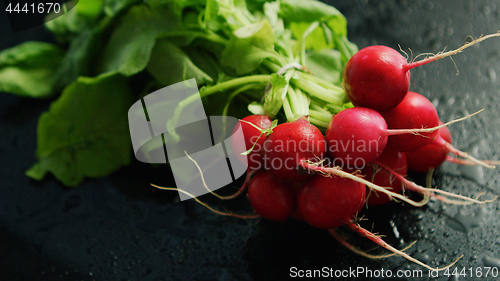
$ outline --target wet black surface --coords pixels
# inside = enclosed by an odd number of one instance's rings
[[[50,101],[31,100],[0,93],[0,280],[287,280],[290,275],[290,268],[347,270],[359,267],[374,270],[422,270],[422,268],[399,257],[371,260],[358,256],[338,244],[326,231],[315,229],[297,221],[289,221],[283,224],[266,221],[245,221],[216,215],[191,201],[179,203],[175,192],[160,191],[150,187],[149,182],[167,186],[173,179],[166,166],[154,167],[137,162],[104,179],[86,181],[76,189],[67,189],[50,177],[41,182],[32,181],[23,174],[35,161],[37,117],[50,106]],[[432,266],[442,266],[464,255],[455,266],[464,272],[469,277],[450,278],[441,273],[439,278],[433,278],[423,269],[424,277],[413,280],[476,280],[480,270],[484,276],[481,280],[497,280],[492,276],[500,265],[500,210],[498,201],[487,205],[457,207],[434,202],[421,209],[394,204],[364,211],[366,227],[384,235],[389,243],[400,248],[416,240],[409,253]],[[361,47],[378,43],[411,51],[416,54],[460,47],[468,35],[475,37],[500,30],[500,1],[351,1],[332,1],[348,18],[350,39]],[[467,150],[481,158],[500,159],[500,117],[499,106],[500,40],[495,38],[468,49],[454,57],[454,62],[447,58],[412,71],[412,90],[427,95],[436,105],[443,121],[485,108],[485,113],[450,127],[457,148]],[[461,169],[446,163],[436,174],[434,183],[447,191],[473,196],[483,192],[485,199],[500,194],[499,172],[479,168]],[[28,39],[50,40],[41,27],[14,34],[0,31],[0,49]],[[245,212],[249,209],[244,197],[225,206],[234,211]],[[365,249],[372,249],[372,244],[349,232],[352,243]],[[202,200],[214,205],[220,202],[205,195]],[[367,278],[375,280],[412,280],[408,278]],[[486,267],[496,267],[485,279]],[[422,180],[418,174],[411,177]]]

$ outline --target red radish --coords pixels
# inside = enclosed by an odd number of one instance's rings
[[[343,110],[334,116],[330,122],[325,135],[327,142],[329,155],[338,163],[340,162],[341,166],[354,167],[361,169],[368,163],[370,163],[377,158],[381,154],[385,147],[388,139],[387,130],[387,125],[383,117],[376,111],[372,109],[360,107],[356,107]]]
[[[304,221],[304,218],[302,214],[298,208],[298,205],[292,214],[291,217],[297,220]],[[298,182],[300,183],[288,183],[289,186],[293,189],[295,193],[295,197],[296,197],[302,186],[303,182]]]
[[[438,137],[425,146],[416,150],[406,152],[409,169],[416,172],[424,173],[428,172],[430,168],[437,168],[445,161],[461,165],[481,165],[490,168],[495,168],[492,165],[500,164],[500,161],[482,160],[478,160],[464,152],[460,151],[452,146],[452,137],[451,133],[447,127],[443,127],[438,130],[439,134]],[[448,155],[450,152],[466,159],[456,158]],[[440,124],[444,124],[441,121]]]
[[[264,143],[264,149],[263,153],[264,167],[277,179],[281,181],[292,182],[299,182],[306,179],[309,175],[306,171],[299,170],[299,162],[303,160],[315,160],[323,158],[326,150],[326,144],[324,137],[319,129],[310,123],[304,118],[300,118],[295,121],[287,123],[283,123],[275,127]]]
[[[261,216],[268,219],[283,222],[296,210],[296,191],[285,184],[276,180],[265,170],[260,170],[251,180],[248,186],[248,198],[251,205],[256,212]]]
[[[365,179],[383,187],[392,187],[391,191],[397,193],[401,193],[403,184],[400,179],[394,177],[390,172],[383,169],[373,162],[360,172],[364,175]],[[405,153],[400,152],[388,149],[385,149],[383,153],[376,159],[377,162],[382,163],[389,167],[394,171],[403,176],[406,176],[407,170],[407,163]],[[371,192],[369,189],[367,192],[367,201],[368,205],[375,206],[382,205],[391,202],[391,199],[385,194],[379,194],[375,191]]]
[[[385,111],[394,108],[403,100],[409,89],[410,83],[410,69],[460,52],[464,49],[484,40],[491,37],[500,36],[499,32],[486,36],[482,37],[470,42],[455,50],[440,53],[422,60],[408,63],[404,57],[397,51],[389,47],[383,46],[372,46],[364,48],[351,57],[344,68],[343,77],[343,86],[348,96],[354,105],[364,107],[372,108],[378,111]]]
[[[396,135],[406,135],[403,137],[417,137],[428,141],[427,138],[420,136],[414,136],[413,133],[421,132],[424,135],[430,133],[423,133],[429,131],[437,131],[437,128],[420,129],[408,124],[408,129],[401,126],[396,129],[389,129],[384,117],[378,112],[373,109],[360,107],[355,107],[346,109],[333,116],[326,132],[326,137],[329,155],[333,158],[336,163],[341,163],[343,168],[345,166],[361,169],[381,155],[389,140]]]
[[[414,128],[418,129],[423,128],[431,128],[439,125],[439,119],[438,114],[433,104],[425,97],[417,93],[410,91],[399,105],[392,109],[381,113],[385,119],[386,122],[389,129],[410,129]],[[437,130],[430,133],[422,133],[419,135],[412,135],[410,134],[394,136],[389,137],[387,145],[391,149],[404,152],[417,149],[426,145],[438,136],[438,132]]]
[[[406,152],[407,161],[409,170],[422,173],[427,173],[430,168],[436,168],[440,166],[447,158],[449,151],[445,146],[438,144],[440,138],[445,141],[451,144],[452,142],[452,137],[451,133],[447,127],[443,127],[438,130],[439,135],[436,140],[416,150]]]
[[[315,227],[327,229],[341,226],[354,220],[356,215],[362,208],[365,202],[366,188],[364,184],[349,179],[338,177],[326,177],[322,175],[314,175],[305,182],[299,192],[297,199],[298,209],[306,222]]]
[[[372,108],[378,111],[384,111],[393,108],[400,103],[408,91],[410,86],[410,76],[409,67],[404,57],[398,52],[390,47],[382,46],[371,46],[362,49],[355,54],[346,64],[343,74],[343,86],[352,103],[356,106],[367,107]]]
[[[262,148],[266,138],[266,135],[261,131],[268,129],[272,126],[272,122],[267,115],[251,115],[242,119],[233,130],[233,134],[240,126],[243,132],[244,139],[240,139],[237,137],[231,137],[232,147],[238,147],[238,144],[244,142],[247,150],[253,149],[248,155],[241,155],[241,153],[236,153],[236,156],[243,165],[245,162],[245,157],[249,169],[257,170],[262,167]],[[251,124],[255,125],[256,127],[252,126]],[[261,130],[257,129],[260,128]]]
[[[334,228],[345,225],[366,238],[396,254],[431,270],[443,270],[442,268],[436,269],[429,266],[401,251],[391,246],[377,235],[363,228],[357,224],[355,217],[364,204],[366,193],[364,182],[376,189],[375,185],[353,175],[334,168],[327,168],[301,162],[306,167],[312,169],[316,166],[316,171],[323,173],[322,175],[314,175],[305,182],[298,195],[297,200],[298,208],[305,221],[314,226],[320,228],[327,228],[334,237],[338,238],[337,232]],[[398,199],[403,199],[408,202],[404,196],[398,195]],[[334,177],[329,177],[324,174],[334,174]],[[455,261],[444,268],[452,266],[457,261]],[[338,239],[341,243],[345,244],[343,239]]]

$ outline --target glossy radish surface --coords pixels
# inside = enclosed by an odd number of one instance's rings
[[[239,143],[245,142],[245,149],[248,150],[253,147],[252,151],[247,155],[241,155],[241,153],[236,153],[236,156],[240,162],[244,164],[246,159],[249,169],[259,170],[262,166],[262,149],[266,138],[266,134],[261,134],[261,131],[255,127],[247,123],[247,122],[251,123],[260,128],[264,130],[270,128],[272,124],[272,122],[268,116],[264,115],[251,115],[242,119],[234,129],[233,132],[240,128],[242,129],[243,133],[243,140],[235,136],[231,137],[232,146],[237,148]]]
[[[267,219],[283,222],[296,210],[296,190],[283,183],[276,180],[270,174],[264,170],[257,172],[250,182],[248,188],[248,199],[253,209],[261,216]]]
[[[372,163],[362,170],[365,179],[383,187],[392,187],[391,191],[397,193],[401,193],[403,183],[389,172],[379,167],[376,163]],[[405,153],[403,153],[389,149],[385,149],[383,153],[376,160],[376,161],[385,165],[405,177],[407,173],[407,163]],[[389,197],[384,194],[380,194],[375,191],[371,191],[367,189],[367,201],[368,205],[376,206],[385,204],[391,201]]]
[[[307,172],[299,168],[299,161],[306,160],[317,161],[324,158],[326,147],[326,143],[323,135],[319,129],[303,118],[299,118],[298,120],[287,123],[283,123],[274,128],[272,133],[268,136],[264,144],[264,155],[263,157],[265,169],[277,179],[281,181],[290,182],[299,182],[306,179],[309,175]]]
[[[360,107],[354,107],[342,111],[334,116],[329,124],[326,133],[326,137],[328,153],[340,167],[355,167],[360,169],[380,156],[386,145],[388,140],[387,129],[387,125],[382,115],[373,109]]]
[[[343,86],[349,98],[353,104],[357,106],[373,108],[378,111],[384,111],[396,107],[403,99],[409,90],[410,84],[410,72],[405,58],[398,52],[390,47],[382,46],[371,46],[362,49],[355,54],[346,64],[343,74]]]
[[[423,147],[413,151],[406,152],[407,161],[409,170],[422,173],[426,173],[430,168],[436,168],[440,166],[446,159],[449,151],[446,147],[439,143],[443,140],[451,144],[452,142],[452,137],[451,133],[447,127],[443,127],[438,130],[439,135],[436,140],[428,144]]]
[[[439,125],[439,119],[438,114],[433,104],[427,98],[420,94],[410,91],[399,105],[392,109],[381,113],[387,123],[388,129],[412,129],[431,128]],[[394,150],[406,152],[417,149],[424,146],[429,143],[439,135],[437,130],[431,133],[421,133],[417,135],[410,134],[389,136],[387,146]]]
[[[342,167],[347,167],[361,169],[381,155],[391,137],[400,136],[412,138],[416,132],[423,135],[428,133],[422,132],[421,128],[416,128],[410,123],[408,124],[409,128],[403,128],[389,129],[384,118],[380,113],[373,109],[361,107],[355,107],[346,109],[333,116],[326,131],[327,149],[334,162]],[[418,137],[428,141],[425,137],[420,136]],[[432,130],[437,131],[437,129],[431,128],[427,128]]]
[[[302,216],[306,222],[313,226],[326,229],[338,227],[352,221],[365,204],[366,186],[353,180],[334,176],[328,177],[317,174],[307,180],[299,191],[297,199],[298,208]]]

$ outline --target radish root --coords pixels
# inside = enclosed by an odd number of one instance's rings
[[[449,268],[455,264],[459,259],[463,257],[463,254],[450,264],[442,268],[434,268],[412,257],[406,253],[401,250],[399,250],[390,245],[378,236],[363,228],[357,224],[352,222],[347,224],[347,226],[362,236],[367,238],[382,247],[390,251],[395,254],[403,257],[410,261],[422,266],[430,270],[436,271],[440,271],[445,270]]]
[[[398,193],[393,192],[389,191],[390,187],[382,187],[375,184],[360,177],[344,171],[339,167],[335,167],[331,168],[322,166],[320,164],[312,162],[308,160],[303,160],[298,164],[303,168],[309,171],[319,172],[321,175],[330,177],[333,175],[339,176],[343,178],[348,178],[355,181],[365,184],[369,188],[374,190],[386,194],[392,201],[394,197],[395,198],[410,204],[417,207],[421,207],[427,204],[428,200],[424,199],[419,202],[414,201]]]
[[[479,165],[475,162],[470,160],[453,157],[449,155],[447,155],[446,160],[448,162],[457,164],[462,165]],[[480,162],[483,162],[490,165],[499,165],[500,163],[500,161],[496,160],[483,160]]]
[[[416,61],[411,63],[406,66],[406,69],[409,70],[415,67],[423,65],[433,61],[439,60],[439,59],[454,55],[461,52],[465,49],[485,40],[494,37],[498,37],[500,36],[500,32],[495,33],[484,36],[481,36],[478,38],[469,42],[458,48],[454,50],[452,50],[445,52],[441,52],[437,54],[430,57],[428,57],[419,61]]]
[[[163,190],[176,191],[181,192],[191,197],[198,203],[209,210],[215,213],[220,215],[238,218],[245,219],[256,219],[261,217],[261,216],[257,214],[243,215],[220,211],[215,209],[211,207],[207,204],[201,201],[192,194],[184,190],[176,188],[170,187],[164,187],[153,184],[150,185],[156,188]]]
[[[446,149],[452,153],[460,157],[462,157],[478,165],[479,165],[483,166],[487,168],[493,169],[496,167],[488,164],[485,162],[477,159],[465,152],[463,152],[457,149],[447,142],[444,143]]]
[[[420,135],[420,133],[431,133],[441,128],[446,127],[454,123],[460,122],[465,120],[484,111],[484,109],[482,109],[474,113],[460,118],[454,119],[446,123],[431,128],[411,129],[390,129],[388,132],[389,135],[394,135],[411,133],[412,134],[419,135],[423,137],[428,137],[426,136]]]
[[[369,253],[358,248],[354,246],[348,242],[346,240],[337,230],[332,228],[333,229],[328,229],[328,230],[333,237],[340,243],[345,247],[355,253],[370,259],[382,259],[397,255],[397,253],[392,253],[377,255],[369,254]],[[405,251],[412,247],[416,242],[417,241],[414,241],[400,251]]]
[[[238,191],[232,195],[224,196],[218,194],[209,189],[204,178],[202,169],[200,167],[196,161],[185,151],[184,151],[186,155],[195,165],[200,173],[200,176],[204,187],[213,195],[222,200],[228,200],[233,199],[242,193],[246,188],[251,178],[255,173],[257,171],[253,170],[249,170],[246,175],[244,183],[242,185]],[[194,196],[189,195],[192,197]]]
[[[383,164],[377,161],[374,161],[377,165],[390,173],[403,182],[408,190],[416,191],[422,194],[428,194],[429,196],[434,198],[445,203],[453,204],[458,205],[468,205],[476,203],[479,204],[490,203],[496,200],[497,196],[492,199],[483,201],[460,195],[449,192],[443,190],[431,188],[427,188],[420,186],[415,183],[410,181],[390,168]],[[437,192],[446,196],[453,197],[464,201],[452,200],[447,198],[436,194]]]

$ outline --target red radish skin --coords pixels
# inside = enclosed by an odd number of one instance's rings
[[[438,168],[447,158],[449,152],[447,148],[441,144],[442,140],[443,140],[451,144],[452,142],[452,137],[451,133],[447,127],[443,127],[438,130],[439,137],[438,135],[437,139],[428,144],[423,147],[413,151],[406,152],[408,167],[408,169],[415,172],[426,173],[428,172],[430,168]]]
[[[257,170],[262,168],[262,148],[264,143],[266,139],[266,134],[261,134],[261,131],[246,122],[252,123],[263,130],[269,129],[273,123],[267,115],[251,115],[242,119],[238,124],[233,130],[233,134],[240,126],[243,132],[244,139],[240,139],[237,137],[231,137],[232,147],[238,147],[238,144],[243,142],[245,143],[245,147],[248,151],[253,145],[253,150],[247,155],[241,155],[241,152],[235,154],[237,158],[242,164],[245,164],[245,158],[249,169],[253,170]]]
[[[381,113],[387,123],[388,129],[412,129],[431,128],[439,125],[439,119],[438,114],[433,104],[425,97],[420,94],[410,91],[399,105],[392,109]],[[438,129],[430,133],[421,133],[418,135],[409,134],[403,135],[396,135],[388,137],[387,147],[395,150],[404,152],[418,149],[426,145],[438,136]]]
[[[298,182],[296,183],[288,183],[289,186],[294,190],[295,198],[297,197],[298,193],[300,190],[303,182]],[[304,218],[297,206],[293,213],[292,213],[291,217],[297,220],[304,221]]]
[[[326,131],[326,136],[328,152],[335,162],[342,167],[355,167],[361,170],[368,163],[370,163],[378,157],[384,149],[388,140],[387,129],[387,125],[383,117],[376,111],[369,108],[356,107],[354,108],[346,109],[335,115],[333,117]]]
[[[319,129],[310,123],[304,118],[300,118],[295,121],[287,123],[283,123],[275,127],[264,143],[264,154],[263,158],[264,162],[264,168],[270,172],[275,178],[281,181],[294,183],[305,180],[310,175],[298,166],[301,160],[314,160],[323,159],[326,149],[326,143],[323,135]]]
[[[400,179],[396,178],[389,172],[380,167],[376,164],[373,163],[362,170],[362,174],[364,175],[365,179],[383,187],[392,187],[391,191],[397,193],[401,194],[403,184]],[[375,160],[378,162],[383,164],[392,169],[392,170],[405,177],[407,173],[407,163],[405,153],[394,151],[386,148],[383,153]],[[391,200],[386,194],[379,194],[375,191],[371,191],[367,188],[367,204],[373,206],[377,206],[389,203]]]
[[[486,36],[482,36],[477,39],[467,43],[457,49],[439,53],[421,60],[408,63],[404,57],[397,51],[389,47],[383,46],[372,46],[364,48],[351,57],[344,68],[343,77],[343,87],[353,104],[357,106],[368,107],[382,112],[396,107],[404,98],[409,90],[410,82],[410,69],[417,67],[448,56],[454,55],[475,44],[490,38],[500,36],[500,33],[495,33]]]
[[[315,227],[326,229],[338,227],[343,225],[352,221],[365,204],[366,186],[363,184],[349,179],[338,177],[326,177],[322,175],[314,175],[305,182],[299,192],[297,199],[298,209],[306,222]]]
[[[367,107],[380,111],[388,110],[398,105],[403,99],[409,90],[410,84],[410,72],[405,58],[398,52],[390,47],[382,46],[371,46],[362,49],[355,54],[347,63],[344,69],[343,76],[343,86],[351,102],[356,106]]]
[[[258,214],[264,218],[281,222],[283,222],[289,218],[296,209],[296,191],[285,184],[274,179],[269,173],[264,170],[260,170],[251,180],[248,187],[248,198],[252,207]]]
[[[342,111],[332,117],[326,132],[326,136],[328,152],[335,162],[342,167],[347,167],[359,169],[363,169],[367,164],[372,162],[381,155],[390,139],[396,135],[405,135],[405,137],[414,137],[413,133],[428,134],[422,131],[437,131],[437,128],[432,128],[422,129],[413,127],[396,129],[389,129],[384,118],[380,113],[373,109],[361,107],[354,107]],[[420,138],[427,139],[419,135]]]

